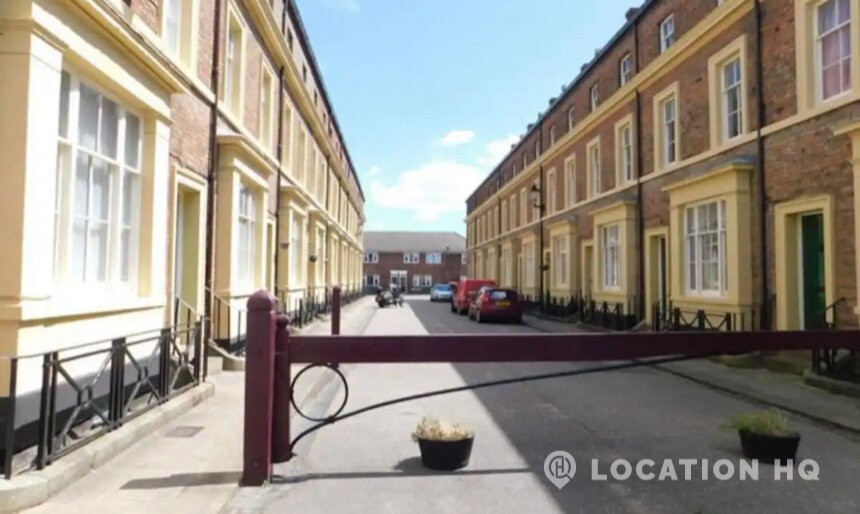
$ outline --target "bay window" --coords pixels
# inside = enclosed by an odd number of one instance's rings
[[[601,232],[601,245],[603,280],[603,290],[614,290],[620,288],[620,240],[619,233],[620,229],[619,225],[603,226]]]
[[[706,296],[723,295],[727,289],[726,244],[726,201],[719,201],[687,207],[685,211],[685,246],[686,282],[688,293]]]
[[[143,132],[141,119],[123,106],[64,70],[61,81],[55,208],[55,277],[59,283],[90,284],[122,284],[133,289],[138,286],[139,236],[141,192],[142,137]]]
[[[255,261],[257,253],[256,245],[257,209],[257,204],[253,190],[244,184],[240,184],[239,193],[237,248],[237,280],[244,285],[251,286],[254,282]]]

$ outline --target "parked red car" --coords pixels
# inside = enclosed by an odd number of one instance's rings
[[[482,286],[487,285],[495,287],[497,285],[493,280],[483,279],[471,279],[467,278],[459,282],[458,286],[453,298],[451,306],[451,311],[462,315],[468,312],[472,296]]]
[[[494,287],[483,287],[476,293],[470,306],[469,317],[480,323],[490,320],[495,321],[505,321],[517,323],[522,323],[522,307],[517,292],[509,289],[501,289]]]

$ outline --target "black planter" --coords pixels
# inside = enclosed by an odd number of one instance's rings
[[[794,461],[795,459],[800,439],[800,435],[796,433],[782,436],[763,434],[747,430],[739,430],[738,432],[740,437],[742,449],[744,456],[749,459],[754,459],[764,463],[773,463],[776,461],[784,462],[789,460]]]
[[[474,438],[449,441],[443,441],[423,439],[418,439],[419,446],[423,465],[428,468],[436,470],[450,471],[462,468],[468,465],[473,444]]]

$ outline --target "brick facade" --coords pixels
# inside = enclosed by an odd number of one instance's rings
[[[860,77],[856,77],[844,98],[826,102],[820,100],[810,109],[800,109],[797,56],[815,41],[796,41],[796,2],[712,1],[652,0],[628,14],[628,22],[580,73],[560,97],[550,99],[546,110],[467,202],[469,271],[493,269],[486,260],[508,242],[539,235],[543,226],[545,250],[550,251],[549,226],[568,219],[574,227],[567,254],[574,257],[573,273],[576,278],[570,292],[583,289],[584,268],[594,266],[590,273],[596,279],[603,261],[580,262],[584,243],[600,246],[593,213],[630,201],[635,205],[636,219],[630,226],[636,231],[636,247],[621,249],[635,254],[637,284],[624,284],[622,294],[642,299],[652,270],[645,268],[646,234],[665,229],[678,248],[686,248],[682,228],[672,222],[670,202],[699,194],[689,205],[736,193],[724,191],[711,197],[707,190],[697,190],[696,181],[711,180],[729,165],[747,168],[739,190],[745,216],[726,232],[749,234],[750,240],[722,245],[749,251],[747,260],[724,273],[739,275],[752,284],[752,307],[733,300],[738,292],[723,289],[724,299],[696,298],[682,286],[679,300],[706,310],[753,310],[758,317],[766,311],[775,326],[795,326],[795,319],[776,319],[771,303],[797,305],[796,293],[778,290],[779,273],[797,274],[797,247],[786,248],[787,255],[774,255],[778,242],[793,241],[795,236],[777,228],[776,207],[810,198],[830,202],[832,213],[809,211],[824,216],[836,251],[827,264],[827,276],[835,277],[826,286],[829,302],[844,299],[827,318],[844,327],[857,326],[857,231],[851,137],[834,133],[860,116]],[[555,186],[541,195],[554,194],[558,212],[547,212],[541,221],[530,214],[525,225],[519,220],[505,232],[480,231],[500,200],[507,201],[542,178],[555,169]],[[727,141],[712,134],[713,126],[721,127],[724,112],[720,110],[722,74],[715,56],[723,55],[737,44],[743,53],[741,108],[745,119],[743,134]],[[675,120],[678,152],[675,163],[655,169],[663,113],[655,112],[655,99],[677,85]],[[616,153],[616,123],[629,116],[632,121],[634,178],[629,184],[618,184],[619,164]],[[597,137],[600,141],[601,189],[596,196],[589,189],[588,147]],[[665,53],[660,52],[660,23],[673,15],[676,41]],[[572,157],[575,163],[575,204],[566,203],[567,180],[564,162]],[[628,52],[633,58],[633,84],[621,86],[618,64]],[[671,280],[686,282],[682,263],[669,262]],[[590,108],[590,89],[599,86],[600,103],[593,113]],[[573,134],[567,130],[569,108],[574,107]],[[853,31],[860,15],[852,3]],[[554,126],[556,144],[550,148],[549,132]],[[542,140],[540,155],[534,156],[535,140]],[[855,49],[851,59],[856,71],[860,58]],[[523,170],[523,153],[529,163]],[[682,214],[689,208],[679,204]],[[767,257],[763,264],[762,246]]]
[[[363,274],[365,278],[365,285],[368,286],[368,276],[371,280],[375,276],[379,275],[379,286],[384,289],[389,287],[392,282],[391,270],[405,271],[407,275],[408,287],[407,291],[411,293],[427,293],[433,284],[444,283],[452,281],[459,281],[462,276],[466,275],[466,269],[462,262],[462,253],[442,254],[442,264],[427,264],[427,253],[420,253],[420,262],[416,264],[408,264],[404,262],[404,254],[399,252],[379,253],[379,261],[375,263],[363,263]],[[414,276],[431,276],[430,286],[414,286]]]

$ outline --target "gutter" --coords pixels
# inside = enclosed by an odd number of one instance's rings
[[[762,309],[761,324],[760,328],[767,329],[771,328],[770,282],[768,264],[767,213],[767,201],[765,171],[765,149],[762,128],[765,121],[765,108],[763,86],[762,15],[761,0],[755,0],[756,46],[756,56],[757,110],[757,145],[758,163],[760,218],[760,250]]]
[[[204,310],[205,316],[211,319],[214,289],[213,285],[214,277],[214,245],[215,229],[214,231],[217,174],[216,174],[218,154],[217,143],[217,128],[219,95],[218,86],[220,75],[220,49],[221,15],[224,0],[214,0],[214,14],[215,24],[213,34],[213,62],[211,74],[211,86],[213,93],[213,99],[211,103],[209,135],[209,160],[207,182],[207,198],[205,248],[206,256],[205,263]],[[207,342],[202,345],[204,349],[203,368],[203,380],[207,377],[208,369],[209,346]],[[211,325],[210,321],[207,336],[211,336]]]

